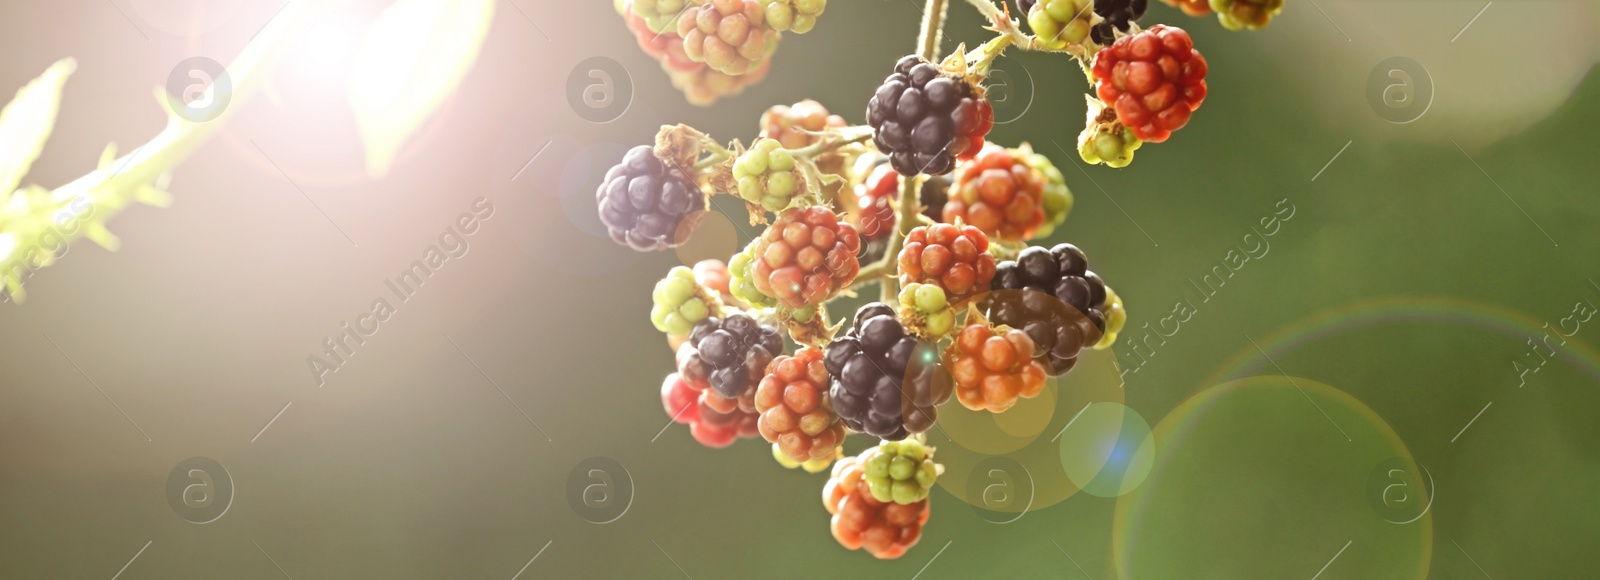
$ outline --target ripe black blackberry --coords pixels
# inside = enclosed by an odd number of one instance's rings
[[[989,320],[1025,331],[1035,344],[1034,358],[1045,365],[1048,375],[1059,376],[1066,374],[1076,364],[1078,352],[1097,343],[1105,330],[1106,288],[1100,277],[1087,269],[1087,259],[1083,252],[1071,244],[1063,243],[1048,250],[1037,246],[1024,249],[1015,261],[1006,261],[998,265],[991,287],[988,308]]]
[[[911,54],[901,59],[870,101],[867,120],[874,130],[874,141],[880,151],[890,156],[891,166],[902,175],[945,175],[954,169],[956,160],[972,158],[982,147],[984,137],[993,126],[993,112],[980,87],[963,78],[945,75],[937,66]]]
[[[1025,21],[1032,8],[1037,2],[1037,0],[1016,0],[1016,4],[1019,10],[1021,18]]]
[[[776,327],[759,323],[748,315],[737,313],[724,318],[708,317],[695,325],[687,341],[679,349],[677,359],[679,374],[693,386],[703,389],[709,387],[716,394],[725,399],[736,399],[752,391],[758,384],[771,360],[783,352],[783,340]]]
[[[859,308],[848,334],[827,346],[824,362],[831,378],[830,398],[835,410],[850,429],[888,440],[901,440],[912,434],[929,430],[936,419],[936,406],[948,400],[953,390],[952,378],[940,362],[935,345],[908,333],[890,306],[874,302]]]
[[[1091,38],[1096,44],[1107,46],[1114,42],[1115,36],[1113,29],[1126,32],[1130,29],[1130,25],[1145,14],[1148,4],[1147,0],[1095,0],[1093,11],[1104,20],[1091,29]]]
[[[640,251],[659,250],[682,245],[695,224],[684,221],[706,207],[705,197],[684,170],[664,162],[656,156],[651,146],[641,145],[630,150],[619,164],[611,168],[597,191],[600,218],[615,241]]]

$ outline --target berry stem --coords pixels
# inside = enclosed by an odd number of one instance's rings
[[[1064,48],[1049,48],[1035,36],[1021,31],[1016,20],[1009,18],[1009,8],[1004,13],[989,0],[969,0],[967,1],[993,24],[989,29],[998,32],[1001,38],[1008,39],[996,48],[1002,52],[1005,47],[1013,45],[1028,51],[1065,52],[1081,60],[1089,58],[1095,51],[1094,45],[1087,40],[1078,44],[1069,44]],[[998,52],[988,58],[992,60]],[[974,60],[970,55],[968,60]],[[1024,13],[1023,18],[1028,17]]]
[[[897,226],[890,234],[889,244],[880,264],[884,269],[891,271],[895,268],[906,236],[917,224],[921,209],[920,198],[920,189],[921,183],[916,176],[906,176],[901,179],[901,189],[897,203]],[[899,288],[897,284],[892,284],[887,274],[880,287],[880,297],[884,303],[893,303],[897,296]]]
[[[918,54],[924,59],[931,62],[937,62],[938,49],[942,35],[943,22],[946,15],[948,0],[928,0],[924,9],[924,16],[918,42]]]

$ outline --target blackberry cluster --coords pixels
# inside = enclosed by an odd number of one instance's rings
[[[745,314],[737,313],[724,318],[708,317],[696,324],[690,334],[689,339],[678,351],[678,371],[690,383],[708,386],[717,395],[725,399],[736,399],[751,391],[762,378],[769,363],[777,356],[782,354],[783,341],[776,327],[762,324]]]
[[[1100,23],[1094,26],[1091,32],[1091,36],[1095,43],[1103,46],[1112,44],[1115,40],[1115,34],[1113,29],[1124,32],[1128,31],[1132,23],[1143,16],[1147,8],[1148,0],[1094,0],[1094,12],[1104,20]]]
[[[771,212],[781,211],[797,196],[805,193],[806,185],[804,174],[797,169],[793,155],[777,139],[761,138],[753,143],[752,147],[737,159],[733,169],[733,174],[738,184],[738,194],[745,201]]]
[[[931,428],[936,418],[936,406],[948,400],[953,388],[949,374],[939,362],[935,345],[910,334],[896,318],[893,307],[877,302],[862,306],[856,313],[853,325],[844,337],[828,345],[823,362],[832,379],[830,395],[835,410],[850,429],[888,440],[902,440],[910,434],[923,432]]]
[[[706,389],[703,383],[697,384],[689,382],[680,373],[671,373],[662,384],[662,401],[666,412],[673,422],[688,425],[693,438],[702,445],[712,448],[725,448],[741,437],[750,438],[758,435],[758,417],[753,406],[753,397],[748,395],[737,399],[725,399]]]
[[[991,321],[1025,331],[1035,344],[1033,358],[1042,363],[1050,376],[1063,376],[1075,365],[1079,351],[1098,343],[1105,330],[1104,307],[1107,295],[1105,284],[1097,274],[1087,270],[1087,259],[1083,252],[1071,244],[1063,243],[1048,250],[1035,246],[1023,250],[1016,261],[1001,262],[993,279],[988,314]]]
[[[641,145],[630,150],[619,164],[610,169],[597,192],[600,217],[614,241],[641,251],[660,250],[681,245],[694,224],[684,222],[693,214],[706,208],[705,198],[688,174],[680,168],[669,165],[656,156],[651,146]]]
[[[953,175],[954,196],[943,206],[942,221],[949,223],[964,222],[999,240],[1024,241],[1033,238],[1037,230],[1045,222],[1044,195],[1048,183],[1045,174],[1030,164],[1031,148],[1009,149],[991,143],[985,145],[972,162],[961,164]]]
[[[953,170],[957,159],[968,159],[977,154],[994,122],[992,107],[981,93],[981,89],[965,79],[946,75],[936,66],[912,54],[901,59],[870,101],[868,108],[868,122],[874,130],[874,141],[879,150],[890,155],[890,165],[902,175],[944,175]]]
[[[1073,45],[1080,45],[1090,38],[1093,16],[1090,9],[1094,0],[1044,0],[1028,3],[1029,11],[1022,13],[1039,41],[1048,49],[1061,50]]]

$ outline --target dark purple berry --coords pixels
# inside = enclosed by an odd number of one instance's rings
[[[597,190],[599,214],[611,237],[619,243],[640,251],[659,250],[681,245],[696,224],[688,221],[697,212],[705,208],[705,200],[698,188],[682,169],[670,166],[656,157],[651,146],[639,146],[630,150],[621,162],[608,171],[605,179]]]
[[[944,175],[953,170],[957,158],[968,158],[977,153],[993,123],[992,107],[979,94],[981,90],[964,79],[945,75],[937,66],[913,55],[902,58],[871,99],[867,110],[868,124],[874,128],[874,142],[881,151],[890,156],[890,166],[903,175]]]
[[[950,377],[938,358],[935,345],[908,334],[895,316],[892,307],[879,303],[871,303],[858,310],[855,323],[844,337],[834,341],[825,349],[824,362],[831,376],[830,401],[848,428],[885,439],[898,440],[929,429],[936,418],[936,406],[946,401],[954,390]]]
[[[1098,342],[1105,329],[1106,288],[1100,277],[1087,269],[1087,259],[1081,250],[1070,244],[1060,244],[1048,250],[1035,246],[1022,250],[1017,260],[998,263],[987,304],[987,315],[992,322],[1023,330],[1035,342],[1034,358],[1045,365],[1047,374],[1060,377],[1075,365],[1079,351]]]
[[[735,314],[725,318],[709,317],[697,323],[678,353],[678,371],[686,381],[710,387],[717,395],[727,399],[735,399],[755,388],[772,359],[783,353],[783,341],[776,327],[761,324],[745,314]]]

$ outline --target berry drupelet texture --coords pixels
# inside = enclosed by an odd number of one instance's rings
[[[745,314],[737,313],[724,318],[708,317],[695,325],[686,343],[679,348],[677,359],[679,373],[692,384],[707,386],[721,398],[735,399],[752,391],[764,375],[770,362],[783,353],[783,340],[776,327],[762,324]]]
[[[1180,28],[1157,25],[1144,31],[1117,39],[1115,43],[1097,53],[1092,68],[1098,96],[1106,105],[1114,108],[1118,121],[1130,129],[1137,139],[1155,143],[1163,142],[1175,131],[1187,125],[1192,113],[1203,103],[1207,90],[1205,79],[1208,70],[1206,60],[1194,47],[1189,34]]]
[[[1049,250],[1035,246],[1023,250],[1016,261],[1003,262],[998,267],[989,299],[988,314],[991,321],[1025,331],[1035,344],[1033,358],[1042,363],[1050,376],[1063,376],[1076,364],[1078,352],[1099,342],[1105,329],[1103,306],[1106,299],[1105,285],[1098,275],[1087,269],[1087,259],[1081,250],[1070,244],[1060,244]]]
[[[824,360],[832,380],[830,395],[835,410],[850,429],[888,440],[898,440],[930,429],[937,417],[935,407],[949,399],[952,391],[951,378],[939,362],[935,345],[910,334],[896,318],[894,308],[881,303],[868,303],[856,312],[854,323],[845,336],[828,345]]]
[[[951,198],[944,205],[941,222],[970,224],[994,239],[1010,241],[1024,241],[1032,238],[1046,218],[1044,203],[1047,176],[1030,164],[1031,150],[1009,149],[988,143],[974,160],[959,164],[953,178]]]
[[[854,279],[860,268],[857,255],[860,249],[860,237],[853,225],[841,221],[824,206],[787,208],[743,253],[735,256],[730,264],[735,296],[752,305],[774,304],[796,310],[818,305],[834,296]]]
[[[802,349],[793,356],[779,356],[770,363],[757,388],[754,399],[755,407],[760,416],[758,427],[763,437],[776,445],[780,452],[794,462],[801,463],[833,457],[845,436],[844,426],[832,408],[828,396],[829,377],[823,361],[823,351],[808,347]]]
[[[874,141],[879,150],[889,155],[891,166],[902,175],[944,175],[953,170],[957,160],[969,158],[977,153],[994,123],[992,107],[982,94],[982,89],[966,79],[945,74],[939,67],[914,55],[901,59],[870,101],[867,112],[868,120],[874,131]]]
[[[1104,20],[1091,32],[1096,44],[1105,45],[1112,44],[1115,39],[1113,30],[1125,32],[1129,31],[1133,22],[1142,17],[1147,9],[1148,0],[1094,0],[1094,12]]]
[[[1038,395],[1045,383],[1047,374],[1043,366],[1032,358],[1036,348],[1033,340],[1023,331],[1016,329],[997,329],[983,323],[974,323],[967,326],[958,333],[955,342],[945,350],[945,364],[950,370],[957,389],[956,396],[961,405],[969,409],[1002,412],[1013,406],[1019,398],[1031,398]]]
[[[659,250],[682,245],[695,225],[689,217],[706,208],[706,198],[685,170],[666,163],[655,155],[653,147],[643,145],[631,149],[620,163],[609,170],[597,192],[600,218],[615,241],[641,251]]]
[[[938,467],[932,459],[932,449],[914,438],[903,441],[886,441],[875,447],[867,449],[859,456],[864,470],[864,480],[871,495],[880,502],[910,505],[926,499],[938,476]]]
[[[860,457],[845,457],[834,464],[832,475],[823,490],[823,504],[831,515],[830,528],[836,540],[849,550],[863,549],[878,559],[892,559],[900,557],[920,540],[923,528],[930,515],[929,500],[925,498],[910,504],[903,504],[881,501],[873,497],[865,480],[866,471]]]
[[[911,230],[898,257],[900,281],[903,287],[913,283],[928,283],[941,288],[950,303],[960,304],[975,295],[988,291],[996,270],[996,261],[988,252],[989,242],[987,235],[977,227],[969,225],[960,227],[946,223],[929,226],[920,226]]]

